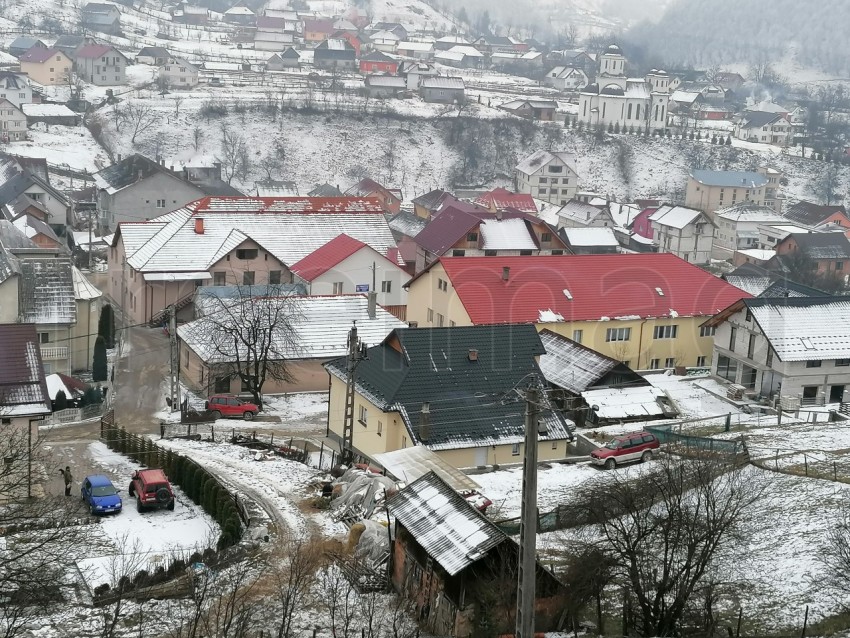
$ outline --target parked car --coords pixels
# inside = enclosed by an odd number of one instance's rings
[[[233,395],[215,395],[209,397],[204,407],[210,412],[212,417],[216,419],[223,417],[230,418],[242,418],[245,420],[252,420],[259,411],[259,407],[255,404],[243,401],[239,398]]]
[[[590,453],[591,462],[596,465],[603,465],[608,469],[612,469],[621,464],[636,461],[646,462],[652,459],[653,451],[661,447],[658,440],[652,433],[642,431],[616,437],[602,447]]]
[[[89,475],[83,481],[81,487],[81,498],[87,504],[92,515],[96,514],[119,513],[122,509],[122,500],[117,490],[112,483],[109,478],[103,475]]]
[[[175,503],[175,497],[171,486],[164,472],[160,469],[137,470],[133,475],[128,490],[130,496],[136,498],[137,510],[142,512],[150,508],[166,508],[174,511]]]

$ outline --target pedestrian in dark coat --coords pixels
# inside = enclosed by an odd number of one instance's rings
[[[62,475],[64,479],[65,491],[65,496],[71,496],[71,488],[73,479],[71,471],[68,465],[64,470],[60,469],[59,471]]]

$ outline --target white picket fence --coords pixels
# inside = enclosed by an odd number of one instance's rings
[[[98,417],[102,415],[104,407],[102,403],[95,405],[91,405],[80,408],[70,408],[54,412],[43,421],[41,425],[58,425],[75,423]]]

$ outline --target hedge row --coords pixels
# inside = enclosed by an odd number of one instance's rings
[[[106,422],[102,422],[101,437],[106,445],[112,450],[120,453],[149,468],[158,468],[164,470],[170,481],[179,486],[188,497],[218,523],[222,531],[218,541],[218,549],[234,545],[240,541],[243,529],[238,506],[234,497],[211,473],[191,459],[159,447],[151,439],[127,432],[124,428],[115,427]]]

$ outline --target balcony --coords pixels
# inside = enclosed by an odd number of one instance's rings
[[[65,346],[41,346],[41,355],[43,361],[50,361],[63,360],[69,358],[69,347]]]

